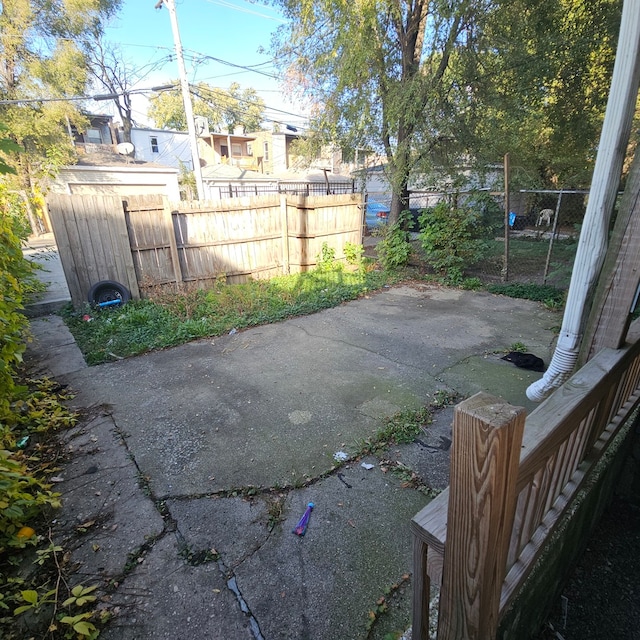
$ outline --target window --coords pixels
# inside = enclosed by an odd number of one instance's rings
[[[264,160],[267,161],[269,160],[269,146],[268,142],[264,142]]]
[[[101,144],[102,142],[101,133],[99,129],[95,128],[88,128],[86,134],[85,138],[87,143]]]
[[[158,139],[155,135],[150,137],[151,149],[152,153],[159,153],[159,150]]]
[[[232,155],[235,156],[242,156],[242,145],[239,143],[232,143]]]
[[[247,143],[247,155],[249,156],[253,156],[252,146],[251,143]]]

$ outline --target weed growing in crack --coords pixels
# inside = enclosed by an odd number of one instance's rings
[[[271,490],[260,486],[249,485],[245,487],[236,487],[220,491],[213,494],[208,494],[208,495],[226,498],[234,498],[238,497],[248,499],[258,496]]]
[[[526,353],[528,350],[527,346],[523,343],[518,341],[511,344],[508,350],[512,352],[515,352]]]
[[[410,488],[418,491],[427,497],[432,499],[441,493],[441,490],[428,487],[423,481],[418,474],[408,467],[400,462],[388,460],[383,460],[380,465],[383,473],[389,472],[400,480],[402,488]]]
[[[432,422],[432,416],[429,407],[422,407],[416,410],[405,410],[385,419],[383,427],[372,437],[358,442],[358,456],[376,453],[392,444],[410,443],[418,436],[423,428]]]
[[[398,582],[391,585],[384,590],[384,594],[377,599],[375,607],[368,612],[368,617],[366,627],[366,640],[370,638],[374,627],[380,620],[381,616],[388,611],[391,600],[403,590],[410,580],[410,573],[404,573]],[[402,636],[402,632],[392,633],[384,635],[384,640],[394,640]]]
[[[170,513],[166,503],[164,500],[157,500],[155,504],[157,510],[163,519],[170,517]]]
[[[161,533],[153,536],[149,536],[145,543],[135,549],[128,554],[123,571],[120,577],[122,579],[130,573],[140,564],[144,561],[146,554],[164,534]]]
[[[275,527],[277,525],[284,520],[284,514],[285,496],[281,494],[280,495],[270,498],[267,505],[268,521],[267,526],[270,533]]]
[[[428,406],[433,410],[435,410],[450,406],[456,403],[460,400],[460,396],[457,392],[441,389],[434,392],[433,399]]]
[[[198,566],[217,561],[220,557],[219,553],[213,548],[194,551],[185,545],[181,550],[179,554],[189,566]]]
[[[151,497],[152,493],[150,485],[150,478],[148,475],[144,475],[141,471],[137,471],[137,478],[138,484],[142,492],[145,497]]]

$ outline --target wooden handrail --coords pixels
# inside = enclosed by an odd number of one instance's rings
[[[514,500],[515,517],[509,522],[509,507],[497,508],[498,515],[487,516],[484,509],[474,509],[479,491],[486,497],[485,463],[478,465],[477,448],[491,429],[492,424],[469,418],[469,413],[479,419],[478,409],[483,402],[497,403],[502,401],[479,394],[459,405],[455,413],[450,487],[418,513],[410,522],[414,545],[414,588],[413,639],[425,640],[429,637],[428,604],[431,581],[442,585],[438,639],[459,638],[491,638],[495,636],[496,622],[512,601],[540,555],[546,541],[583,487],[592,470],[640,402],[640,324],[638,320],[629,331],[630,343],[622,350],[603,350],[526,419],[521,452],[512,473],[497,473],[509,463],[506,451],[494,458],[492,476],[503,478],[492,489],[503,506]],[[498,608],[493,619],[495,603],[493,597],[485,595],[480,616],[478,606],[488,581],[498,581],[500,591]],[[497,523],[505,529],[507,553],[504,538],[496,534]],[[477,563],[473,573],[464,565],[465,559]],[[464,520],[464,538],[454,532]],[[485,550],[489,540],[495,545],[487,559]],[[487,507],[493,514],[497,504],[494,498]],[[495,450],[480,446],[491,457],[499,448]],[[455,433],[465,433],[464,421],[468,432],[462,439]]]

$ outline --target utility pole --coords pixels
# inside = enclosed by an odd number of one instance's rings
[[[193,167],[197,190],[199,200],[204,200],[204,192],[201,168],[197,144],[197,137],[190,92],[186,72],[175,7],[174,0],[159,0],[154,8],[159,9],[165,5],[169,11],[175,47],[186,119],[190,143]]]

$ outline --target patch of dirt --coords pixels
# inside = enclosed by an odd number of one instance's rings
[[[605,512],[595,530],[586,550],[575,569],[538,640],[640,640],[640,507],[617,495]]]

